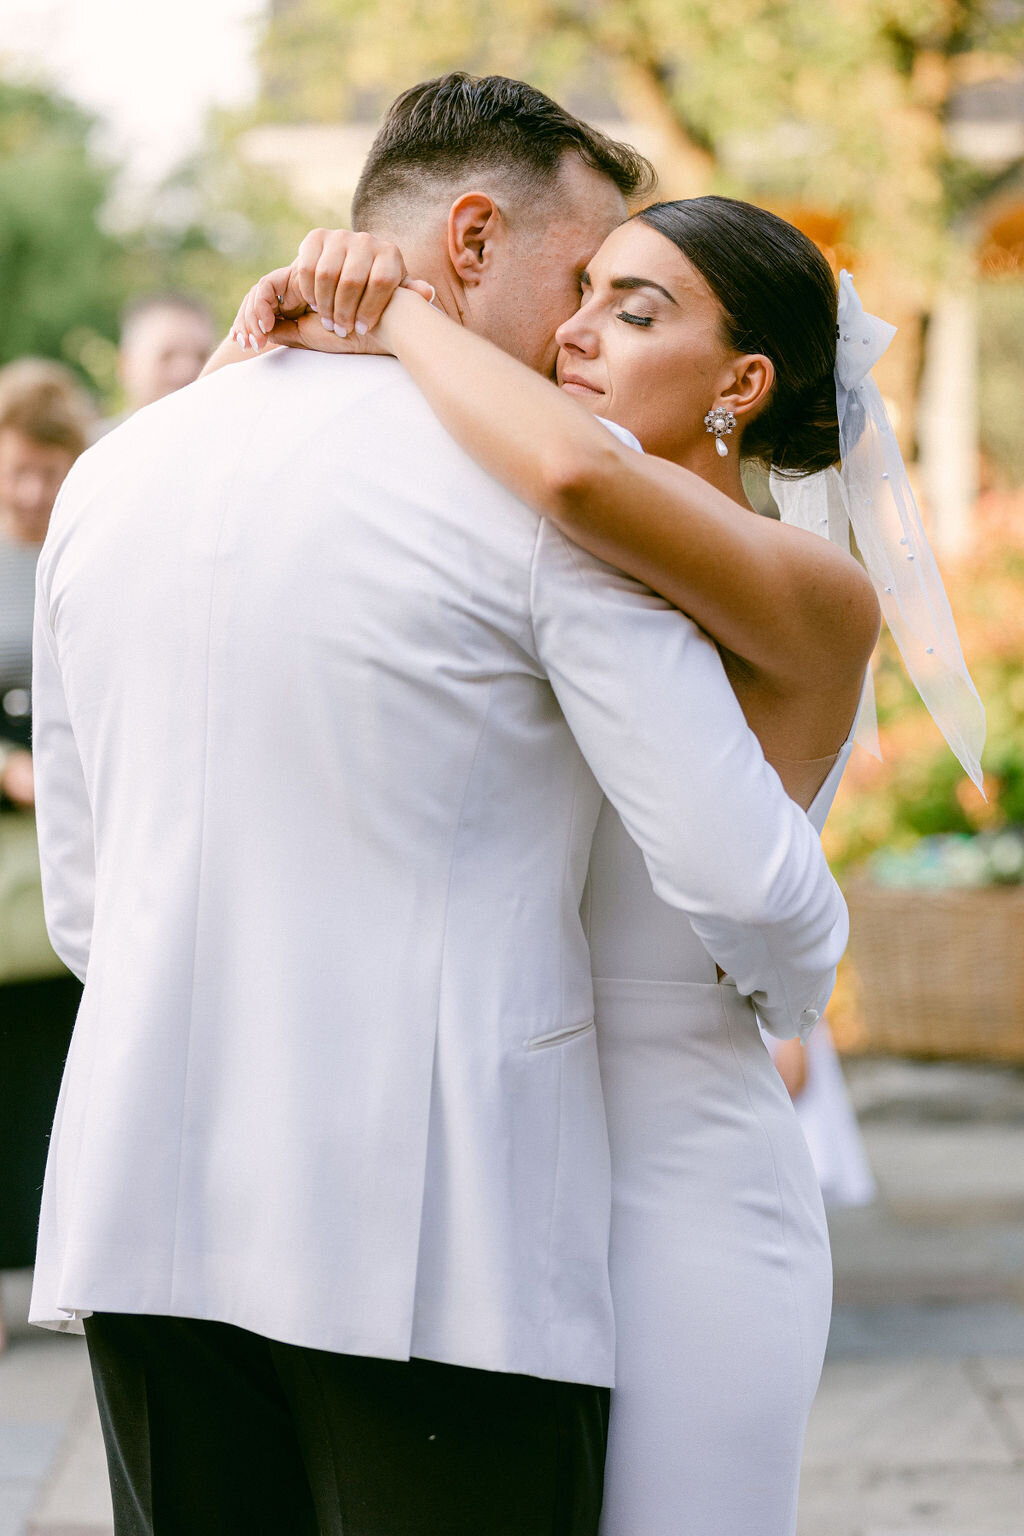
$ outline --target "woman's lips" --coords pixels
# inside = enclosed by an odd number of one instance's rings
[[[561,386],[564,390],[585,395],[602,395],[604,391],[575,375],[564,375],[561,381]]]

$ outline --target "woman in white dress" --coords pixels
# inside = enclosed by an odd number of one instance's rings
[[[387,351],[399,357],[452,435],[490,472],[586,548],[638,578],[698,621],[715,639],[747,718],[790,792],[821,825],[845,763],[879,618],[875,593],[861,566],[822,538],[753,514],[740,477],[740,457],[801,476],[825,469],[840,457],[835,385],[837,289],[825,259],[796,228],[750,205],[706,197],[649,209],[612,233],[584,274],[580,309],[559,331],[558,388],[396,284],[405,271],[394,248],[319,230],[307,239],[294,266],[272,273],[249,293],[231,333],[241,339],[269,332],[324,351]],[[654,897],[642,859],[609,807],[598,828],[583,915],[590,939],[613,1171],[612,1277],[618,1342],[602,1536],[793,1536],[801,1449],[827,1338],[832,1293],[828,1238],[816,1175],[790,1101],[763,1043],[752,1006],[716,968],[685,918]],[[647,456],[615,440],[587,411],[635,433]],[[315,304],[338,328],[332,337],[307,310]]]

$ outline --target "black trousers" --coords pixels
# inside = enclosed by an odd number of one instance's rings
[[[85,1326],[106,1446],[118,1536],[597,1536],[610,1399],[607,1390],[421,1361],[391,1362],[280,1344],[222,1323],[161,1317],[101,1314],[87,1320]]]
[[[81,982],[69,976],[0,986],[0,1270],[28,1267],[34,1260],[42,1186],[49,1139],[65,1061],[82,992]]]

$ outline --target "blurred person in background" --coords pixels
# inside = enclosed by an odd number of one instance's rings
[[[207,306],[200,298],[184,292],[170,291],[140,296],[129,303],[123,313],[118,358],[118,373],[123,392],[124,406],[120,414],[104,423],[103,430],[110,430],[136,411],[193,382],[199,375],[215,344],[213,319]]]
[[[36,563],[59,487],[72,464],[87,444],[93,420],[92,408],[71,372],[56,362],[26,358],[0,370],[0,931],[0,1270],[27,1267],[32,1263],[47,1139],[80,992],[79,983],[59,964],[46,942],[42,919],[34,825],[34,788],[31,746],[31,656]],[[0,1315],[0,1348],[5,1339]]]

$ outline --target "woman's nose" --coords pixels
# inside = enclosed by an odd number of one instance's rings
[[[593,357],[597,350],[597,339],[593,326],[589,324],[582,311],[571,317],[559,327],[556,333],[556,341],[561,348],[584,356]]]

